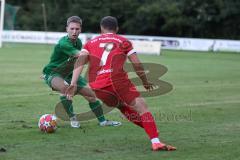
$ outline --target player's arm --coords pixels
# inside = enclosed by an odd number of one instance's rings
[[[78,59],[76,61],[74,65],[74,67],[71,83],[69,87],[67,89],[65,93],[67,97],[67,98],[71,100],[75,93],[77,89],[77,82],[79,77],[83,70],[85,64],[88,63],[88,55],[89,55],[87,51],[82,50],[78,55]]]
[[[77,81],[79,77],[83,70],[85,64],[88,63],[88,52],[87,52],[83,50],[76,56],[78,57],[74,65],[73,75],[72,78],[71,85],[77,85]]]
[[[144,67],[143,66],[141,62],[136,53],[134,53],[130,55],[129,54],[128,58],[130,62],[131,62],[136,73],[141,80],[145,89],[150,90],[152,90],[154,85],[152,84],[154,83],[149,82],[145,73]]]

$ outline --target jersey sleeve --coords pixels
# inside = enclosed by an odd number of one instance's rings
[[[84,51],[88,53],[90,52],[89,49],[89,43],[86,43],[82,49],[81,51]]]
[[[119,46],[122,51],[123,51],[129,56],[134,53],[136,53],[136,52],[133,47],[132,42],[128,41],[130,40],[125,40],[119,45],[121,46]]]
[[[127,56],[129,56],[137,52],[135,50],[133,47],[129,52],[128,50]]]
[[[60,47],[61,51],[70,56],[73,56],[77,54],[78,52],[79,54],[79,50],[72,45],[71,42],[65,41],[60,43]]]

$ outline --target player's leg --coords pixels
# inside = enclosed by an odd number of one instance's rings
[[[134,85],[128,80],[126,80],[126,81],[118,83],[120,81],[113,81],[115,82],[113,85],[113,92],[115,92],[118,97],[118,99],[121,99],[121,105],[118,106],[118,108],[121,112],[128,120],[137,125],[143,128],[143,127],[140,114],[131,106],[128,106],[130,105],[126,103],[126,101],[130,103],[131,101],[140,95],[138,91],[136,89]],[[125,85],[122,85],[123,84]]]
[[[86,85],[86,80],[81,77],[79,77],[78,82],[78,89],[77,94],[79,94],[83,96],[89,103],[89,106],[97,118],[100,126],[118,126],[122,123],[115,121],[106,120],[104,115],[103,112],[102,105],[100,101],[98,100],[97,99],[95,94],[92,90],[91,88]]]
[[[117,83],[114,84],[115,90],[117,91],[118,95],[128,106],[130,108],[138,113],[137,115],[140,120],[141,120],[141,124],[144,129],[148,135],[150,139],[158,138],[158,131],[156,126],[155,121],[152,115],[149,111],[147,106],[144,100],[140,95],[136,88],[129,80],[126,80],[124,81],[125,87],[120,86],[122,85],[117,85]]]
[[[156,124],[156,123],[152,114],[148,109],[148,107],[146,103],[145,102],[144,98],[140,97],[136,97],[134,100],[133,99],[129,105],[130,106],[139,113],[141,121],[142,127],[143,127],[145,131],[148,135],[151,141],[152,145],[152,150],[156,151],[161,150],[171,151],[176,150],[176,148],[172,146],[168,145],[165,144],[160,142],[159,138],[158,131]]]
[[[148,135],[151,140],[154,139],[158,139],[158,132],[155,121],[151,113],[152,112],[149,112],[148,108],[143,98],[139,96],[140,97],[137,97],[130,102],[129,106],[133,108],[132,109],[136,110],[137,113],[139,113],[142,124],[143,127],[145,131]],[[160,140],[156,141],[159,142],[159,141]]]
[[[78,88],[78,93],[76,94],[79,94],[83,96],[89,103],[89,106],[97,118],[99,122],[100,123],[105,121],[105,116],[104,118],[102,107],[100,101],[96,99],[96,97],[93,91],[87,87],[83,87],[79,89]]]
[[[155,150],[175,150],[175,148],[171,146],[168,146],[160,142],[159,138],[158,137],[158,131],[154,118],[152,114],[148,109],[148,107],[144,99],[145,98],[142,98],[136,88],[132,83],[128,81],[129,82],[126,81],[128,87],[121,87],[115,86],[118,94],[125,103],[131,108],[138,113],[138,117],[141,121],[141,125],[144,129],[145,131],[148,135],[152,143],[152,149]]]
[[[65,110],[69,117],[71,126],[74,128],[79,128],[80,126],[80,124],[75,115],[73,111],[73,109],[72,100],[68,100],[66,96],[64,95],[66,88],[67,90],[68,85],[66,81],[62,78],[59,76],[53,76],[48,79],[50,87],[52,87],[53,90],[60,92],[60,100]]]
[[[118,108],[125,117],[126,118],[131,122],[134,123],[134,124],[139,126],[143,128],[142,122],[141,119],[140,114],[131,107],[128,105],[123,103],[122,105],[118,107]]]

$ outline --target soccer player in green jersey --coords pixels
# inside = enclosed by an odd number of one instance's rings
[[[76,116],[73,111],[72,101],[67,99],[65,95],[64,95],[66,90],[70,83],[72,78],[72,72],[74,67],[74,63],[78,56],[82,47],[82,42],[78,37],[81,31],[82,21],[80,17],[76,16],[68,17],[66,30],[68,34],[60,39],[58,43],[55,46],[49,62],[43,69],[43,77],[45,81],[52,90],[60,92],[60,100],[64,107],[70,119],[70,123],[73,128],[79,128],[80,124]],[[96,116],[99,122],[99,126],[117,126],[122,124],[116,121],[110,121],[105,119],[102,109],[100,101],[96,99],[94,92],[88,87],[85,79],[80,76],[78,80],[78,89],[76,94],[82,95],[89,103],[90,108]]]

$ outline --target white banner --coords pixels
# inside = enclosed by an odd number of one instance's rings
[[[136,41],[135,46],[139,53],[150,54],[160,54],[160,48],[167,49],[181,50],[204,51],[225,51],[240,52],[240,41],[230,40],[221,40],[207,39],[185,38],[169,37],[151,36],[147,36],[125,35],[121,35],[134,42]],[[64,32],[49,32],[27,31],[3,31],[2,36],[2,42],[8,42],[31,43],[54,44],[56,44],[60,38],[67,34]],[[100,34],[87,34],[81,33],[79,37],[84,44],[90,39],[91,39]]]
[[[4,42],[11,42],[28,43],[32,43],[49,44],[56,44],[61,37],[67,35],[66,33],[62,32],[47,32],[29,31],[4,31],[2,37]],[[82,41],[84,44],[86,40],[86,35],[84,34],[82,34],[79,37]]]
[[[213,47],[214,41],[214,40],[198,39],[193,39],[185,38],[180,40],[180,44],[181,50],[189,50],[204,51],[211,51]]]
[[[240,41],[226,40],[216,40],[214,44],[213,51],[227,51],[236,52],[240,52]]]
[[[135,51],[140,54],[151,54],[160,55],[161,47],[161,42],[145,41],[139,41],[133,40],[131,41]]]
[[[161,42],[163,50],[164,49],[168,49],[181,50],[185,50],[202,51],[208,51],[212,49],[214,40],[208,39],[203,39],[185,38],[169,37],[165,37],[147,36],[125,36],[128,38],[132,40],[142,40],[156,42]]]

